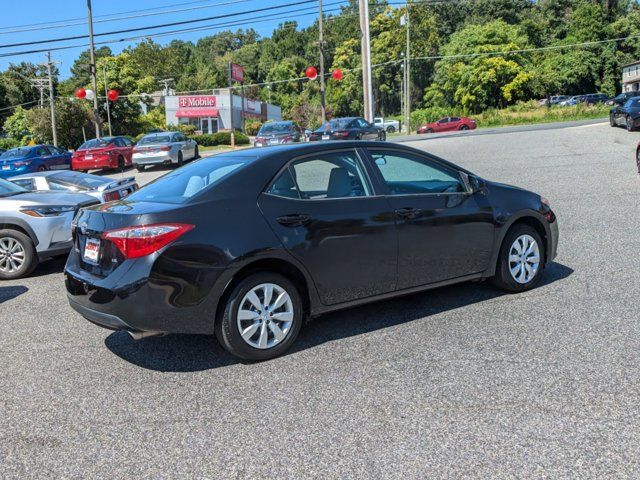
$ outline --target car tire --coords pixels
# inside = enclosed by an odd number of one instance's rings
[[[43,172],[48,170],[49,169],[45,166],[47,165],[40,165],[37,170],[39,172]]]
[[[390,134],[395,133],[396,130],[394,126],[389,126],[386,130],[386,132]]]
[[[525,224],[517,224],[509,230],[502,243],[499,254],[495,275],[492,279],[492,283],[497,287],[508,292],[523,292],[534,288],[540,280],[545,266],[545,246],[539,234],[532,226]],[[522,250],[523,240],[534,240],[537,248],[532,248],[531,252],[527,253],[528,248],[524,248],[523,253],[525,260],[512,261],[513,257],[523,258],[518,251],[519,246]],[[517,266],[524,264],[529,266],[518,269]],[[537,265],[532,261],[537,257]],[[513,275],[511,269],[516,270]]]
[[[467,125],[463,125],[458,129],[462,131],[469,130],[469,127]]]
[[[626,119],[626,127],[627,131],[632,132],[634,129],[634,123],[631,117],[632,116],[627,116]]]
[[[636,151],[636,160],[638,172],[640,175],[640,149],[639,147]]]
[[[2,229],[0,232],[0,280],[10,280],[24,277],[32,273],[38,264],[38,260],[33,242],[28,236],[19,231],[11,229]],[[7,260],[6,256],[9,249],[11,250],[12,260],[11,265]],[[20,259],[22,264],[15,268]],[[21,256],[16,256],[17,252],[21,252]]]
[[[227,297],[220,316],[216,321],[215,332],[220,343],[229,353],[244,360],[261,361],[277,357],[289,349],[296,339],[304,320],[304,310],[300,294],[292,282],[280,274],[269,272],[261,272],[249,275],[238,282]],[[248,298],[253,291],[263,312],[262,316]],[[266,297],[265,285],[270,285],[273,293],[266,303],[268,308],[263,304]],[[275,300],[279,298],[283,291],[285,303],[274,309]],[[247,312],[257,314],[254,319],[247,317]],[[275,319],[275,314],[284,319],[291,319],[288,323],[284,320]],[[284,331],[284,336],[278,340],[276,332],[280,336]],[[244,327],[245,337],[240,332]],[[241,308],[245,315],[240,314]]]
[[[425,133],[430,134],[434,133],[433,129],[428,128],[428,129],[425,130]]]
[[[613,115],[610,115],[609,118],[610,122],[610,126],[612,127],[616,127],[617,125],[616,121]]]
[[[181,151],[178,152],[177,163],[177,167],[182,167],[184,163],[183,156],[183,155]]]
[[[200,158],[199,151],[199,149],[197,145],[194,150],[194,159],[198,159]]]
[[[135,164],[135,167],[138,172],[144,172],[145,168],[145,167],[146,166],[142,165]]]
[[[119,156],[118,159],[118,168],[117,166],[118,171],[123,172],[124,172],[125,168],[125,159],[121,156]]]
[[[379,137],[379,141],[386,141],[386,132],[382,131]]]

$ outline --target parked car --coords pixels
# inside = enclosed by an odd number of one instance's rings
[[[347,140],[377,140],[382,141],[386,140],[386,132],[382,129],[368,122],[364,118],[358,117],[335,118],[326,122],[309,136],[309,141]]]
[[[417,129],[418,134],[432,133],[461,130],[468,130],[477,128],[476,120],[466,117],[445,117],[435,122],[426,124]]]
[[[556,105],[570,98],[570,96],[564,95],[555,95],[548,98],[550,99],[544,98],[538,101],[541,106],[547,105],[548,102],[551,105]]]
[[[374,120],[374,125],[388,133],[393,133],[400,130],[400,122],[397,120],[386,120],[382,117],[375,117]]]
[[[36,145],[9,149],[0,156],[0,178],[6,178],[25,173],[58,169],[69,169],[71,164],[71,153],[51,145]]]
[[[133,176],[117,180],[105,177],[73,171],[46,171],[12,177],[10,181],[30,191],[49,191],[81,193],[91,196],[102,202],[107,202],[122,199],[139,188]]]
[[[0,149],[0,155],[4,153],[5,152],[7,151],[4,149]]]
[[[116,137],[105,137],[98,139],[93,139],[84,143],[73,153],[72,160],[72,169],[86,172],[93,169],[117,169],[122,171],[127,167],[132,165],[132,153],[134,142],[126,136],[118,136]]]
[[[138,171],[144,171],[145,167],[150,165],[171,164],[181,167],[186,160],[195,159],[199,157],[198,145],[194,140],[187,138],[180,132],[161,132],[146,135],[141,138],[133,149],[132,161]]]
[[[623,106],[616,106],[611,109],[610,114],[610,124],[612,127],[621,126],[625,126],[628,131],[632,131],[640,125],[640,97],[633,97],[626,102]]]
[[[255,138],[254,145],[256,147],[261,147],[274,145],[300,142],[303,137],[300,127],[296,123],[289,121],[284,121],[282,122],[269,122],[262,125]]]
[[[636,91],[634,92],[624,92],[606,101],[605,104],[612,106],[617,105],[621,106],[625,104],[627,100],[640,95],[640,91]]]
[[[0,280],[16,279],[29,275],[40,262],[55,256],[66,254],[72,248],[71,223],[78,208],[99,204],[94,198],[81,194],[73,194],[53,192],[30,192],[20,186],[0,178]]]
[[[636,151],[636,162],[639,175],[640,173],[640,144],[639,142]]]
[[[533,192],[485,180],[445,160],[401,144],[373,142],[317,142],[225,153],[193,163],[164,176],[121,201],[82,210],[76,218],[75,243],[64,272],[70,305],[93,323],[110,329],[128,331],[135,338],[167,333],[216,334],[224,348],[243,359],[264,360],[284,353],[294,342],[306,317],[456,282],[489,279],[505,291],[520,292],[533,288],[541,279],[545,266],[555,258],[558,239],[558,223],[548,201]]]
[[[608,99],[607,95],[600,93],[593,93],[591,94],[579,95],[573,96],[566,100],[559,103],[559,105],[564,106],[574,106],[580,103],[584,103],[588,105],[591,105],[599,103],[605,103]]]

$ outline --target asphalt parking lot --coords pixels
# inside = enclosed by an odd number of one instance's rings
[[[487,178],[535,190],[548,198],[559,219],[561,237],[557,261],[548,266],[542,286],[524,294],[507,296],[485,283],[455,286],[328,315],[306,327],[290,354],[261,364],[239,363],[208,337],[171,336],[134,341],[125,333],[113,333],[93,326],[73,312],[67,304],[62,279],[63,260],[42,264],[31,278],[0,283],[0,478],[452,478],[459,477],[638,478],[640,474],[640,281],[640,181],[633,157],[640,135],[599,123],[569,128],[427,138],[409,143],[458,163]],[[153,170],[140,175],[141,184],[163,172]]]

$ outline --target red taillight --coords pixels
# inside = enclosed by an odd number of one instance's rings
[[[347,131],[336,131],[338,132],[334,132],[334,135],[342,137],[347,137],[349,136],[349,132]]]
[[[292,137],[290,136],[286,136],[282,137],[281,141],[282,143],[286,143],[292,141]]]
[[[102,236],[103,238],[111,241],[121,252],[125,258],[130,259],[146,256],[159,250],[195,227],[194,225],[186,224],[154,224],[150,225],[131,227],[104,232]]]
[[[141,151],[141,150],[137,148],[133,148],[132,151],[132,153],[140,153]]]
[[[171,150],[171,146],[164,146],[159,149],[159,150],[164,151],[169,151]]]
[[[114,192],[105,193],[103,196],[105,202],[116,201],[114,200],[119,200],[120,198],[119,192],[116,191]]]

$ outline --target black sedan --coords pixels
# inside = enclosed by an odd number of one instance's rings
[[[301,129],[296,123],[289,121],[284,121],[280,122],[269,122],[262,125],[255,138],[254,145],[256,147],[261,147],[300,142],[303,137]]]
[[[625,92],[621,93],[605,102],[605,104],[611,106],[616,105],[621,106],[625,104],[627,100],[640,94],[640,92]]]
[[[640,97],[633,97],[627,101],[623,106],[616,106],[611,109],[610,114],[610,124],[612,127],[621,126],[625,126],[628,131],[633,131],[640,123]]]
[[[326,122],[319,128],[311,133],[308,141],[350,140],[375,140],[382,141],[386,140],[386,133],[384,129],[380,128],[360,117],[348,117],[333,119]]]
[[[541,279],[545,266],[555,258],[559,226],[548,202],[537,194],[511,186],[490,182],[442,159],[406,146],[373,142],[310,143],[231,152],[198,161],[170,173],[119,201],[80,211],[73,229],[74,246],[64,271],[70,305],[91,322],[109,329],[129,331],[134,338],[168,333],[215,334],[225,349],[243,359],[264,360],[285,352],[295,340],[306,318],[343,308],[464,281],[488,279],[505,291],[520,292],[533,288]]]

